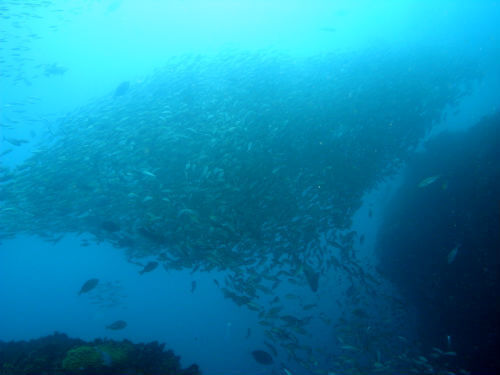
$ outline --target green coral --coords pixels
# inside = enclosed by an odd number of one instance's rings
[[[87,345],[83,345],[72,349],[68,351],[62,363],[63,369],[73,371],[81,370],[89,368],[93,368],[97,367],[102,366],[103,362],[101,353],[93,347]]]
[[[102,344],[97,346],[96,345],[96,349],[101,355],[104,360],[104,365],[110,365],[119,366],[125,364],[129,358],[129,354],[133,351],[133,344],[126,342],[106,342]],[[105,363],[110,361],[112,363]]]

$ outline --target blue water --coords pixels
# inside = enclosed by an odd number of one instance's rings
[[[404,123],[404,127],[416,129],[407,156],[411,161],[415,150],[425,152],[427,142],[446,131],[461,132],[473,128],[480,119],[500,111],[500,27],[500,4],[496,1],[184,1],[141,0],[11,1],[0,2],[0,151],[13,150],[0,158],[0,165],[13,171],[31,157],[41,145],[51,145],[61,121],[110,101],[121,83],[130,81],[130,89],[123,96],[140,93],[165,75],[180,88],[192,82],[176,81],[176,74],[189,66],[211,84],[202,95],[196,90],[193,101],[198,106],[197,95],[209,97],[219,87],[209,79],[226,70],[235,74],[234,82],[264,91],[238,94],[252,104],[281,86],[300,91],[291,97],[298,102],[270,110],[274,117],[306,117],[308,108],[299,98],[322,98],[320,84],[325,82],[324,104],[345,99],[366,92],[364,98],[386,95],[398,100],[385,103],[377,112],[407,107],[410,113],[416,107],[408,93],[421,82],[411,72],[423,73],[420,64],[449,72],[446,83],[464,85],[450,104],[445,97],[437,107],[438,114],[427,124]],[[421,336],[421,303],[386,273],[377,274],[380,261],[375,250],[380,227],[387,223],[386,210],[396,192],[404,185],[413,163],[405,161],[390,173],[363,186],[362,203],[349,213],[356,236],[356,262],[368,273],[377,275],[377,295],[392,295],[406,304],[403,314],[386,313],[386,299],[371,299],[369,290],[349,295],[350,276],[331,268],[322,272],[318,293],[312,292],[304,280],[299,286],[285,280],[271,296],[261,298],[258,304],[267,304],[277,293],[289,314],[314,317],[300,343],[314,348],[314,358],[308,357],[309,369],[290,358],[282,347],[271,367],[256,362],[250,352],[265,348],[266,338],[257,313],[224,297],[214,278],[222,284],[228,270],[198,271],[159,268],[140,276],[141,267],[128,261],[126,252],[105,240],[97,242],[91,233],[66,233],[56,244],[39,237],[40,229],[20,228],[14,236],[0,235],[0,340],[26,340],[51,334],[56,331],[87,340],[101,337],[138,342],[160,341],[180,355],[183,367],[197,362],[204,374],[284,374],[285,367],[295,374],[347,373],[346,363],[336,361],[341,333],[337,319],[365,299],[364,309],[412,343],[416,349],[422,341],[429,351],[437,342]],[[373,90],[359,78],[373,67],[382,71],[373,86],[386,91]],[[102,288],[79,297],[78,292],[84,281],[98,277]],[[335,88],[335,79],[346,71],[353,76],[341,83],[347,90],[337,97],[327,97]],[[471,369],[479,373],[482,365],[469,360],[449,364],[450,370]],[[129,323],[125,330],[111,331],[105,327],[118,319]],[[360,153],[371,152],[370,134],[356,146]],[[246,67],[252,68],[248,81],[257,79],[255,86],[240,78]],[[417,182],[434,174],[427,163]],[[424,86],[419,95],[440,91],[440,87]],[[468,358],[469,347],[463,343],[457,357]],[[445,331],[436,336],[445,350],[447,335]],[[310,76],[312,88],[295,82]],[[9,205],[1,195],[0,217]],[[370,326],[363,332],[376,345],[384,345],[370,336]],[[330,78],[324,76],[330,63],[336,67]],[[360,167],[359,174],[370,177],[372,169]],[[300,296],[300,303],[283,297],[290,293]],[[396,88],[391,85],[393,76],[405,84]],[[29,142],[16,147],[11,139],[23,139]],[[303,305],[317,303],[312,311],[302,311]],[[374,354],[378,349],[367,344],[363,350]],[[143,264],[156,259],[154,255],[138,260]],[[357,353],[353,358],[363,364],[367,359]],[[385,72],[378,59],[392,64]],[[320,316],[328,318],[332,323],[324,325]],[[400,220],[412,220],[410,212]],[[360,118],[359,123],[369,123],[370,119]],[[225,95],[216,92],[217,101]],[[429,70],[429,76],[440,76]]]

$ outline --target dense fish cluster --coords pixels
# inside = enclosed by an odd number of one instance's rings
[[[256,303],[260,296],[272,296],[282,281],[308,285],[313,292],[321,290],[321,277],[331,267],[368,287],[373,279],[356,260],[354,244],[361,238],[349,229],[353,213],[361,206],[363,194],[397,169],[431,126],[440,119],[445,108],[456,103],[477,73],[470,65],[434,51],[393,55],[384,50],[374,50],[361,54],[327,54],[306,59],[269,52],[257,54],[227,53],[212,57],[183,57],[172,61],[143,84],[125,82],[106,98],[99,99],[59,120],[51,142],[42,144],[27,160],[13,170],[3,169],[0,181],[0,236],[9,238],[24,232],[57,241],[64,233],[90,234],[98,241],[106,241],[124,250],[131,261],[147,257],[155,259],[145,264],[140,274],[153,271],[159,264],[167,269],[226,270],[225,282],[219,286],[227,298],[258,312],[269,339],[268,350],[276,352],[275,343],[285,349],[289,356],[309,366],[298,353],[312,354],[310,349],[301,345],[297,335],[305,335],[310,318],[282,314],[283,305],[278,296],[269,304]],[[269,362],[270,354],[257,350],[253,355],[258,362]],[[82,286],[82,293],[98,285]]]
[[[26,231],[43,235],[72,232],[88,232],[128,249],[135,255],[156,255],[173,267],[233,268],[259,262],[302,264],[306,259],[318,264],[324,246],[319,246],[320,235],[327,233],[327,243],[338,248],[343,256],[348,256],[351,235],[341,236],[339,232],[349,228],[351,213],[359,207],[362,194],[390,172],[439,116],[444,106],[457,99],[461,81],[457,71],[439,68],[422,56],[405,56],[409,63],[391,66],[391,60],[381,54],[369,58],[365,56],[355,57],[323,56],[311,61],[297,61],[281,56],[221,56],[212,60],[192,59],[171,64],[145,84],[130,89],[130,93],[99,101],[62,120],[52,145],[44,145],[25,163],[17,168],[2,188],[4,218],[17,220],[1,220],[4,234]],[[403,66],[413,66],[410,74]]]

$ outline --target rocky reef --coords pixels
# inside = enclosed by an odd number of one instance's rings
[[[164,344],[153,342],[146,344],[135,344],[127,340],[119,341],[98,339],[88,342],[80,339],[70,338],[66,334],[55,333],[48,336],[28,341],[22,341],[0,342],[0,375],[58,375],[67,374],[78,375],[95,374],[112,375],[116,374],[137,375],[197,375],[201,374],[197,365],[193,365],[183,370],[180,365],[180,358],[170,350],[164,350]]]

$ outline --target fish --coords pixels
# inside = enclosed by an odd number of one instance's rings
[[[100,279],[94,278],[87,280],[82,286],[78,294],[79,295],[86,293],[87,293],[92,290],[98,285]]]
[[[319,30],[325,32],[334,33],[338,30],[336,28],[332,27],[320,27]]]
[[[264,365],[269,365],[273,363],[274,363],[274,361],[271,355],[265,351],[261,350],[255,350],[251,353],[256,362],[257,362]]]
[[[458,244],[454,249],[450,251],[447,257],[447,261],[449,265],[450,264],[453,263],[456,257],[460,246]]]
[[[267,313],[268,316],[274,316],[278,314],[283,308],[283,306],[278,306],[271,308]]]
[[[440,175],[435,175],[426,178],[421,181],[420,182],[418,185],[419,188],[423,188],[428,186],[435,182],[436,181],[442,176]]]
[[[120,226],[116,223],[111,221],[103,221],[101,224],[101,228],[106,231],[112,233],[116,232],[120,230]]]
[[[20,146],[24,144],[29,143],[29,141],[23,139],[19,139],[3,137],[4,140],[14,146]]]
[[[44,66],[46,67],[44,72],[47,77],[54,75],[63,75],[67,70],[67,68],[60,66],[55,63]]]
[[[158,262],[154,261],[151,261],[145,265],[144,267],[139,273],[139,274],[143,275],[141,274],[147,273],[152,271],[158,267]]]
[[[106,327],[107,329],[114,330],[121,330],[127,327],[127,323],[125,321],[121,320],[118,320],[107,326]]]
[[[121,5],[122,1],[123,0],[118,0],[111,2],[109,6],[107,8],[106,12],[109,13],[116,11]]]
[[[142,173],[147,176],[156,178],[157,176],[153,173],[149,171],[145,170],[143,170]]]
[[[114,97],[118,97],[123,95],[128,91],[130,86],[130,82],[129,81],[125,81],[121,83],[120,83],[115,90],[114,95]]]
[[[301,324],[301,320],[293,316],[289,315],[284,315],[279,318],[289,325],[297,325]]]
[[[196,281],[192,281],[191,286],[191,290],[192,294],[196,289],[197,285],[197,282]]]
[[[379,79],[383,69],[372,69],[360,78],[350,60],[336,65],[346,71],[335,75],[328,58],[316,65],[327,71],[316,72],[273,58],[253,61],[251,56],[226,61],[231,73],[226,83],[226,70],[220,71],[220,61],[208,62],[204,58],[174,62],[141,84],[133,80],[111,85],[107,96],[58,119],[49,115],[46,126],[49,134],[53,125],[57,130],[34,156],[20,163],[27,170],[13,169],[14,178],[0,185],[0,236],[26,232],[50,236],[70,232],[88,234],[94,239],[123,249],[127,257],[144,260],[135,270],[146,273],[148,260],[155,260],[171,270],[189,269],[198,264],[202,273],[218,273],[221,292],[235,303],[256,309],[260,324],[274,327],[289,322],[285,330],[272,333],[276,341],[288,342],[303,331],[302,319],[280,318],[281,312],[265,313],[291,298],[297,308],[303,297],[289,293],[288,279],[315,291],[321,280],[324,290],[328,285],[322,276],[331,261],[340,281],[359,279],[360,284],[368,284],[364,266],[352,252],[357,237],[343,234],[361,200],[363,187],[388,175],[379,168],[384,160],[405,159],[406,146],[395,154],[392,148],[380,148],[384,137],[374,138],[375,144],[365,150],[355,140],[367,130],[357,120],[362,117],[373,118],[372,123],[397,144],[400,139],[417,144],[408,129],[386,133],[386,119],[376,103],[368,108],[362,105],[363,90],[350,89],[361,79],[376,92],[388,82]],[[350,104],[356,107],[357,116],[342,116],[337,127],[321,126],[322,119]],[[281,78],[273,86],[273,95],[267,95],[267,83],[256,68],[261,63],[272,72],[279,68]],[[99,226],[104,219],[121,225],[119,232],[105,231]],[[408,112],[407,122],[418,123],[421,115],[401,107],[397,111]],[[353,165],[359,166],[360,181],[345,164],[345,154]],[[247,101],[247,92],[264,92],[261,100]],[[432,170],[414,179],[414,190],[420,179],[440,172]],[[398,79],[407,80],[407,74],[391,78],[391,86],[398,87]],[[339,98],[326,107],[321,99],[325,96]],[[210,78],[224,81],[222,86],[204,84]],[[254,302],[273,300],[264,310]],[[361,212],[366,220],[372,216],[372,208]],[[272,287],[280,297],[264,295]],[[329,317],[318,315],[323,323],[331,325]],[[441,263],[450,249],[441,249]],[[356,291],[350,300],[360,299],[362,294]],[[101,293],[103,281],[92,295]],[[2,120],[17,125],[2,114]],[[261,121],[269,116],[279,120]],[[431,189],[445,180],[444,175]],[[317,140],[323,145],[317,153]],[[250,358],[251,346],[244,354]],[[5,141],[3,147],[15,148]],[[372,98],[384,101],[383,95]],[[422,79],[428,79],[423,68]]]
[[[353,315],[354,315],[360,318],[366,318],[368,315],[364,310],[360,308],[357,308],[352,311]]]
[[[247,305],[247,307],[251,310],[255,311],[259,311],[263,308],[261,306],[257,304],[252,302],[248,302]]]
[[[308,304],[303,306],[303,310],[309,310],[317,306],[317,304],[315,303],[311,304]]]
[[[248,328],[247,331],[247,335],[246,333],[245,339],[246,339],[250,338],[251,334],[251,328]]]
[[[0,153],[0,157],[2,157],[8,154],[14,150],[12,149],[8,149],[4,150],[4,151]]]
[[[343,345],[342,344],[341,349],[349,351],[358,351],[361,349],[358,349],[358,348],[351,345]]]
[[[0,183],[5,182],[12,179],[15,176],[11,174],[5,174],[7,175],[0,176]]]
[[[304,263],[304,267],[303,271],[306,277],[308,283],[310,287],[313,292],[317,292],[319,284],[319,273],[315,272],[309,265],[305,264]]]

